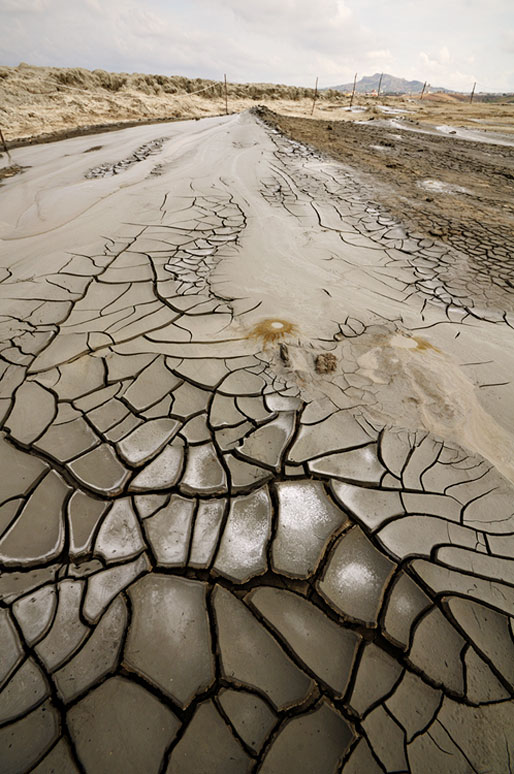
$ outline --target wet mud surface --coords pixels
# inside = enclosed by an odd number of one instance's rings
[[[384,772],[503,774],[513,768],[514,454],[512,407],[514,302],[510,253],[492,264],[470,249],[401,218],[381,200],[371,179],[279,133],[253,114],[100,135],[93,149],[89,138],[17,151],[16,162],[30,167],[22,178],[9,180],[0,192],[0,307],[0,770],[1,774],[133,772],[137,774],[380,774]]]
[[[459,250],[465,251],[476,272],[512,287],[514,268],[512,256],[514,251],[514,147],[477,142],[417,130],[416,124],[403,129],[396,121],[394,126],[384,126],[380,120],[355,123],[282,116],[263,108],[258,113],[264,120],[291,138],[327,153],[365,176],[377,199],[413,231],[445,242]]]

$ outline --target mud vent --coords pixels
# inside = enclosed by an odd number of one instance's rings
[[[247,336],[249,338],[257,338],[262,339],[265,345],[279,341],[288,335],[296,334],[297,330],[296,326],[288,321],[276,318],[268,318],[256,324],[250,331]]]

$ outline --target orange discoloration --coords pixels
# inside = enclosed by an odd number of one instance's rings
[[[297,333],[297,328],[293,323],[279,318],[267,318],[254,325],[247,335],[247,338],[255,338],[262,339],[265,345],[271,344],[279,341],[289,335],[293,335]]]
[[[429,342],[421,337],[414,336],[412,337],[416,342],[418,350],[432,350],[440,353],[440,350]]]

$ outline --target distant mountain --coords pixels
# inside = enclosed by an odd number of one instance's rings
[[[415,80],[411,81],[384,73],[380,89],[381,93],[396,93],[407,94],[411,93],[415,94],[421,92],[423,88],[423,82]],[[368,93],[378,90],[381,74],[376,72],[373,76],[363,76],[356,84],[356,93]],[[345,92],[351,92],[353,88],[353,82],[329,87],[334,90]],[[448,92],[449,90],[439,87],[430,86],[430,91],[437,91]]]

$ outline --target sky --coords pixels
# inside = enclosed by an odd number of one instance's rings
[[[478,91],[514,91],[514,0],[138,0],[0,0],[0,65],[16,65],[22,62],[47,66],[96,68],[120,72],[141,72],[221,79],[225,73],[231,82],[270,82],[312,86],[317,75],[321,87],[351,82],[356,71],[361,76],[381,72],[461,91],[470,91],[476,80]]]

